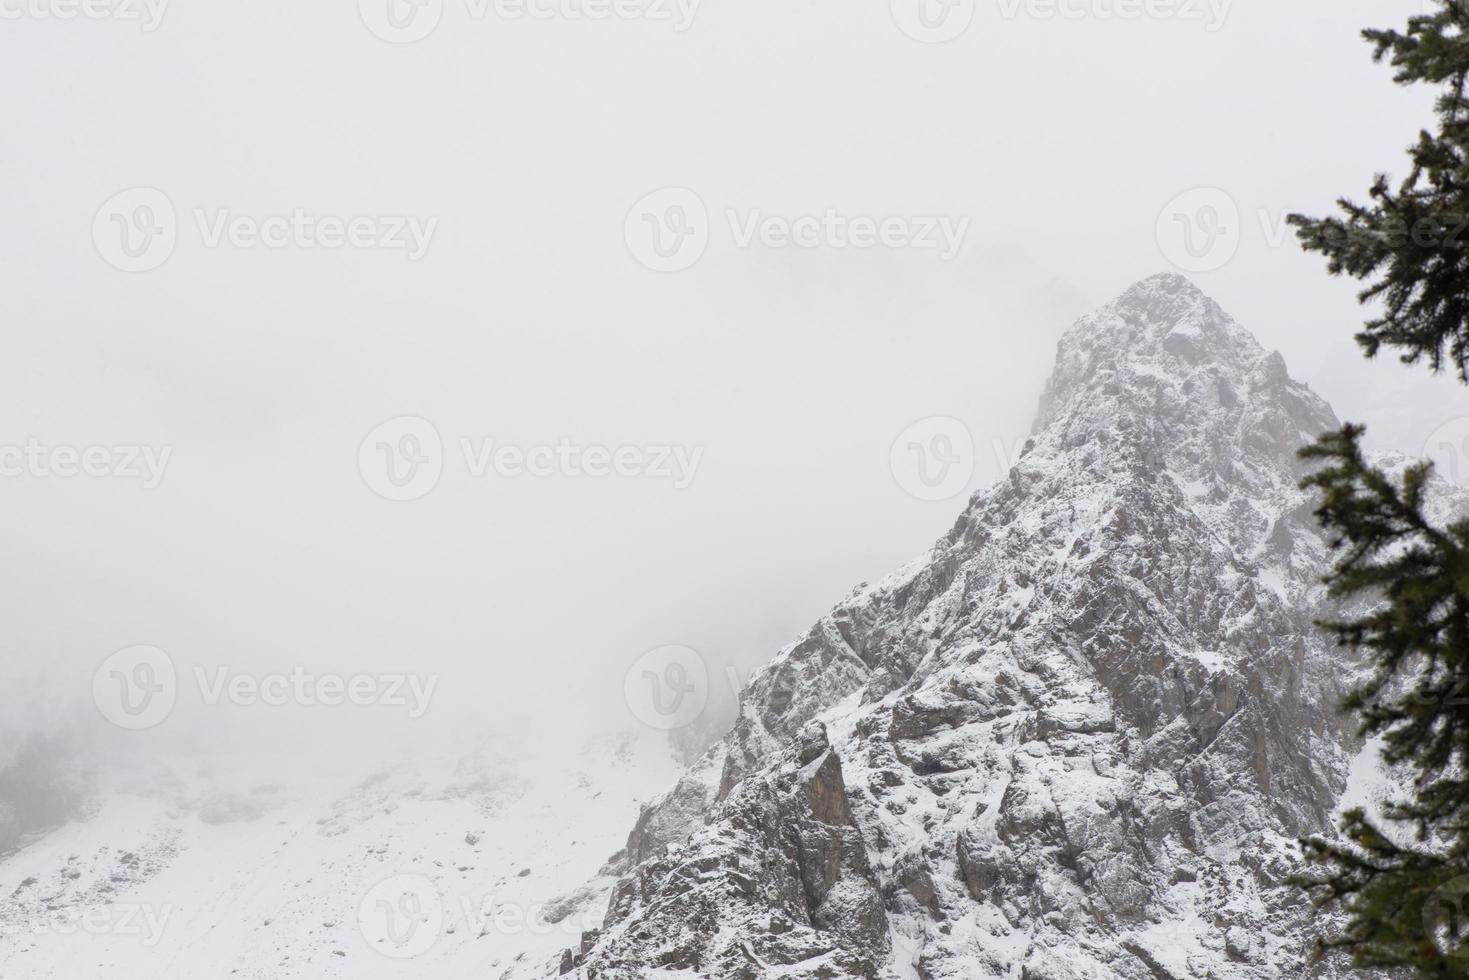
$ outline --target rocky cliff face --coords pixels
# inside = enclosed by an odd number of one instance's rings
[[[876,585],[860,587],[751,680],[734,727],[639,823],[608,871],[616,879],[604,926],[559,966],[601,980],[669,975],[732,978],[1258,978],[1304,975],[1310,910],[1284,879],[1297,868],[1296,836],[1328,828],[1357,745],[1333,707],[1355,668],[1313,628],[1329,556],[1300,489],[1296,448],[1338,424],[1330,408],[1187,280],[1165,275],[1142,282],[1064,336],[1031,441],[1008,479],[973,498],[951,531],[923,558]]]

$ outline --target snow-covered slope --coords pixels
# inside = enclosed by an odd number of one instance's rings
[[[538,963],[579,938],[595,908],[573,913],[551,903],[596,872],[639,805],[677,774],[665,742],[640,736],[591,740],[581,752],[549,754],[544,748],[488,739],[480,749],[388,766],[339,788],[329,781],[221,789],[218,780],[188,772],[160,782],[152,772],[136,781],[146,792],[105,793],[95,812],[38,838],[0,861],[0,976],[7,978],[251,978],[498,977],[518,959]]]
[[[1328,829],[1360,747],[1333,705],[1356,668],[1311,625],[1326,599],[1319,581],[1330,559],[1299,483],[1297,448],[1338,423],[1330,408],[1187,280],[1167,274],[1144,281],[1066,334],[1026,452],[1004,482],[974,497],[952,530],[926,556],[878,584],[860,587],[751,680],[735,727],[638,824],[604,874],[615,883],[604,930],[548,967],[602,980],[654,977],[789,978],[1260,978],[1303,975],[1311,928],[1307,904],[1285,879],[1298,868],[1297,836]]]

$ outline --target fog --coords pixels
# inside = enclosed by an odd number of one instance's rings
[[[1042,17],[1033,4],[980,5],[966,31],[942,45],[906,37],[886,4],[704,1],[686,23],[505,16],[446,0],[436,30],[414,44],[389,43],[349,3],[170,4],[157,24],[42,16],[36,2],[6,6],[0,61],[7,98],[0,207],[0,445],[169,451],[159,477],[20,474],[0,479],[9,560],[0,565],[5,728],[26,731],[80,718],[117,754],[258,747],[297,766],[416,747],[487,729],[541,741],[641,724],[624,697],[624,675],[646,652],[676,644],[700,653],[717,688],[770,657],[858,582],[884,576],[947,530],[970,493],[999,477],[1027,433],[1057,339],[1075,318],[1178,258],[1157,232],[1179,194],[1215,187],[1239,207],[1233,258],[1190,275],[1348,418],[1369,422],[1375,445],[1420,453],[1433,430],[1466,411],[1462,391],[1420,368],[1362,363],[1354,283],[1332,279],[1279,225],[1287,211],[1323,212],[1339,193],[1364,193],[1375,170],[1402,171],[1403,149],[1430,117],[1427,95],[1396,90],[1356,33],[1414,12],[1412,0],[1248,0],[1196,7],[1205,18]],[[201,676],[284,674],[434,678],[424,706],[207,703]],[[179,672],[178,708],[145,732],[106,726],[93,703],[93,674],[113,652],[142,643],[166,651]],[[973,475],[947,500],[918,500],[889,469],[892,443],[914,421],[957,417],[974,437]],[[831,212],[852,219],[965,222],[959,249],[790,243],[743,229]],[[135,187],[159,190],[176,212],[176,244],[158,267],[129,273],[93,236],[111,198]],[[707,210],[705,250],[688,269],[654,272],[634,245],[636,203],[662,188],[686,188]],[[638,447],[646,470],[661,446],[683,474],[473,473],[491,441],[515,447]],[[427,419],[444,444],[437,484],[414,500],[388,500],[359,463],[403,432],[364,442],[385,421]],[[413,247],[311,247],[276,222],[282,246],[251,243],[250,228],[297,214],[369,222],[379,245],[398,223]]]

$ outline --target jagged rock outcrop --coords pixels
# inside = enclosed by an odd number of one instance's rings
[[[773,975],[815,978],[845,976],[875,979],[888,950],[888,925],[879,883],[867,856],[867,846],[851,812],[841,761],[829,743],[824,725],[816,721],[804,727],[758,779],[742,780],[714,805],[706,827],[635,868],[613,891],[606,920],[607,941],[597,944],[586,974],[610,980],[635,980],[652,967],[751,980]],[[732,918],[760,924],[755,929],[732,931],[726,925]]]
[[[1271,978],[1308,975],[1309,908],[1286,878],[1298,868],[1297,836],[1328,829],[1358,743],[1334,706],[1356,667],[1311,625],[1326,600],[1320,581],[1330,559],[1302,490],[1296,449],[1339,423],[1328,406],[1191,283],[1170,274],[1142,282],[1065,335],[1026,452],[1005,480],[977,496],[929,554],[876,585],[861,587],[751,679],[735,727],[644,818],[609,870],[619,875],[602,933],[571,964],[589,978],[630,978],[683,969],[702,977],[1136,978]]]

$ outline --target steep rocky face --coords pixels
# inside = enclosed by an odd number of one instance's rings
[[[868,846],[850,808],[842,766],[820,722],[805,726],[759,778],[740,781],[710,811],[708,824],[680,846],[643,863],[618,882],[612,894],[607,919],[612,928],[606,941],[596,945],[589,974],[610,977],[641,977],[649,967],[753,979],[779,972],[782,976],[815,978],[849,976],[875,979],[888,951],[888,924],[878,880],[868,858]],[[759,924],[754,929],[729,930],[731,920]]]
[[[618,876],[603,929],[564,966],[602,980],[654,976],[662,969],[718,978],[794,977],[1262,978],[1304,974],[1310,912],[1285,878],[1297,868],[1296,836],[1328,828],[1356,747],[1349,724],[1332,709],[1355,668],[1311,626],[1325,599],[1319,580],[1330,559],[1300,489],[1296,448],[1338,424],[1329,407],[1184,278],[1146,279],[1063,338],[1031,441],[1008,479],[978,495],[928,555],[878,584],[859,588],[751,680],[733,730],[644,816],[608,872]]]

